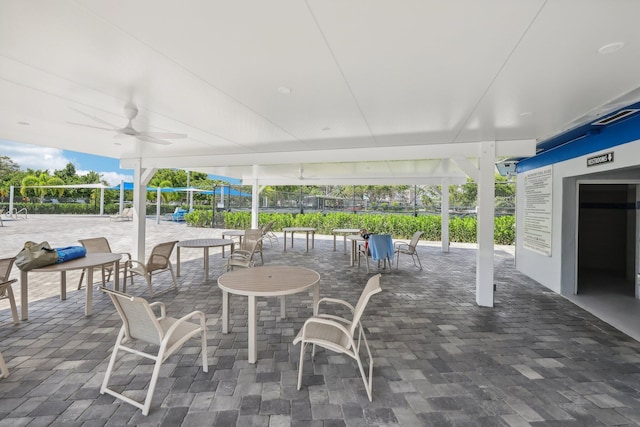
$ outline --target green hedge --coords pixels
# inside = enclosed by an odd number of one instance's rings
[[[410,239],[415,231],[420,230],[424,232],[423,239],[431,241],[441,241],[441,220],[439,215],[428,215],[415,217],[403,215],[356,215],[349,213],[325,213],[297,214],[259,213],[259,224],[265,224],[274,220],[273,231],[280,231],[285,227],[311,227],[316,228],[319,234],[331,234],[333,229],[340,228],[365,228],[372,233],[389,234],[398,239]],[[452,217],[449,222],[450,241],[459,242],[476,243],[477,222],[475,217]],[[513,245],[515,238],[514,216],[495,217],[495,226],[494,239],[495,243]],[[251,212],[223,212],[225,228],[232,229],[245,229],[251,226]],[[187,225],[199,227],[208,227],[211,223],[211,210],[205,211],[197,210],[185,215]]]

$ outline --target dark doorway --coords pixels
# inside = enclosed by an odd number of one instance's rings
[[[635,246],[636,230],[635,207],[636,191],[635,184],[580,184],[579,190],[578,245],[578,294],[595,293],[619,294],[635,297]]]

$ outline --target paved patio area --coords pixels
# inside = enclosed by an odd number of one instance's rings
[[[556,294],[515,271],[512,247],[496,247],[496,307],[480,309],[475,302],[475,246],[452,243],[450,253],[443,254],[438,243],[420,242],[419,251],[425,270],[417,271],[408,259],[401,259],[400,270],[382,274],[383,292],[373,297],[363,318],[375,359],[373,401],[369,403],[355,364],[350,359],[321,350],[313,363],[306,361],[303,389],[296,390],[299,347],[290,343],[306,318],[312,314],[309,295],[287,297],[287,319],[280,318],[277,298],[258,300],[258,364],[247,364],[246,298],[232,295],[230,334],[221,334],[221,293],[215,282],[225,267],[219,250],[212,251],[210,280],[203,281],[202,249],[183,250],[178,292],[171,289],[169,274],[154,278],[154,288],[167,291],[149,300],[166,302],[169,315],[178,317],[196,309],[206,313],[208,329],[209,372],[205,374],[199,364],[199,345],[195,340],[165,362],[148,418],[141,411],[98,391],[121,323],[108,297],[95,291],[93,316],[84,317],[84,291],[75,291],[79,274],[69,273],[67,301],[58,300],[58,275],[30,274],[30,319],[14,327],[6,302],[0,303],[0,349],[12,373],[0,382],[0,426],[120,426],[124,425],[203,426],[450,426],[583,426],[640,424],[640,344]],[[7,221],[1,230],[0,256],[15,256],[25,240],[48,240],[53,247],[75,244],[79,238],[107,236],[114,251],[130,251],[133,226],[130,222],[111,222],[108,218],[42,215],[19,221]],[[334,253],[331,236],[316,236],[315,249],[305,252],[303,239],[297,237],[295,247],[283,253],[282,244],[264,247],[265,264],[295,264],[313,269],[321,273],[321,296],[332,296],[355,302],[370,274],[351,266],[340,244]],[[152,364],[137,357],[127,355],[116,366],[113,382],[140,397],[150,377]],[[221,230],[195,228],[148,219],[147,250],[157,242],[220,236]],[[140,279],[128,292],[148,298],[146,286]]]

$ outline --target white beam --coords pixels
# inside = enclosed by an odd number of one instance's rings
[[[395,161],[425,159],[435,159],[457,157],[476,157],[479,149],[484,142],[469,142],[465,143],[450,143],[370,148],[352,148],[324,150],[312,150],[281,152],[260,152],[237,154],[226,154],[195,156],[171,156],[147,158],[142,159],[142,168],[184,168],[246,166],[255,164],[268,165],[272,164],[307,163],[311,158],[316,163],[332,163],[338,159],[342,162],[387,161]],[[531,155],[531,150],[535,155],[535,140],[525,140],[521,141],[503,141],[497,142],[491,141],[492,144],[502,147],[500,151],[512,155]],[[131,168],[136,158],[123,158],[120,163],[122,168]]]
[[[259,171],[259,165],[253,165],[252,170],[253,170],[252,191],[252,205],[251,224],[251,228],[257,229],[259,224],[259,193],[260,191],[258,179]]]
[[[466,158],[462,157],[456,157],[451,159],[457,164],[459,168],[463,170],[467,175],[469,177],[473,180],[477,182],[479,178],[479,174],[478,167]]]

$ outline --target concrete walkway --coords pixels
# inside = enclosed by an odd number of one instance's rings
[[[320,349],[313,363],[306,361],[303,388],[296,391],[299,346],[290,345],[305,319],[311,315],[310,297],[298,294],[287,299],[287,319],[279,318],[280,305],[276,298],[258,300],[258,364],[247,364],[246,298],[231,297],[230,334],[221,334],[221,293],[215,282],[225,267],[219,251],[211,253],[211,280],[203,281],[202,250],[182,250],[183,263],[178,292],[170,289],[169,274],[155,277],[154,288],[168,291],[151,299],[141,279],[127,291],[168,305],[168,315],[177,317],[196,309],[206,312],[208,329],[209,373],[202,372],[197,341],[166,360],[148,418],[132,406],[98,392],[121,321],[107,296],[94,292],[94,315],[84,317],[84,291],[69,290],[66,302],[58,299],[58,276],[30,274],[30,319],[14,327],[6,302],[0,304],[0,348],[12,374],[0,382],[0,426],[120,426],[124,425],[207,426],[421,426],[533,426],[640,425],[640,344],[561,297],[515,271],[512,247],[496,247],[496,308],[479,308],[475,303],[475,246],[452,243],[450,253],[441,253],[439,244],[420,242],[419,251],[425,270],[417,271],[408,259],[401,259],[400,269],[382,274],[383,292],[373,297],[362,320],[375,358],[373,401],[369,403],[355,364],[350,359]],[[107,236],[114,251],[129,251],[133,227],[130,222],[110,222],[108,218],[69,216],[30,216],[28,220],[6,221],[1,231],[0,257],[16,255],[25,240],[48,240],[52,246],[68,246],[85,237]],[[311,268],[321,273],[321,294],[355,302],[370,274],[351,266],[340,244],[334,253],[331,236],[317,236],[315,248],[305,254],[303,238],[297,238],[295,246],[284,254],[281,245],[264,245],[265,264],[294,264]],[[151,364],[131,355],[117,363],[113,379],[117,386],[140,398],[150,378]],[[147,222],[147,249],[161,241],[220,236],[221,230],[188,228],[183,224]],[[67,277],[72,290],[79,274]]]

